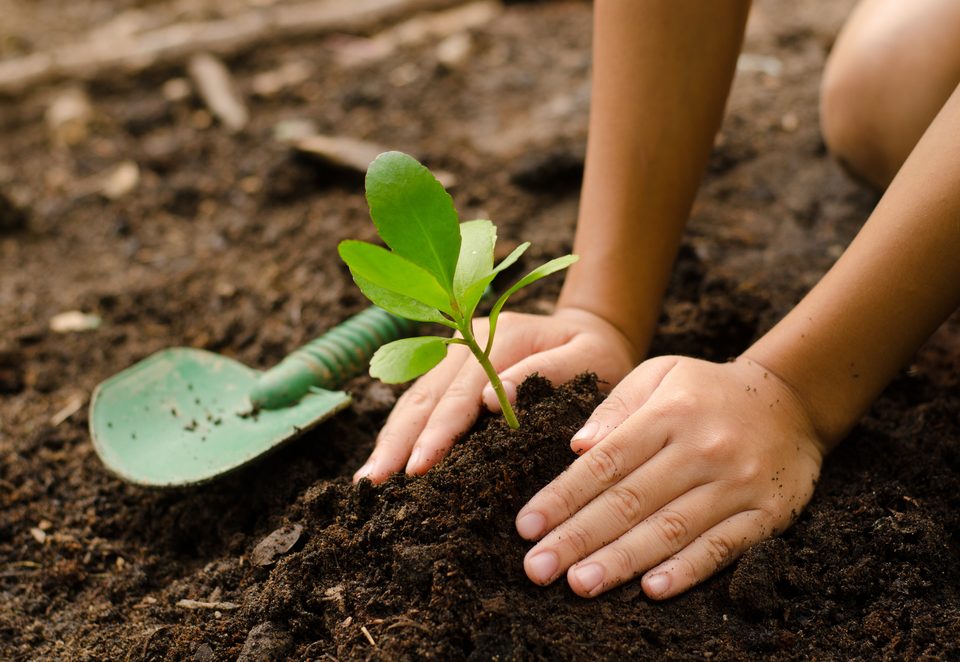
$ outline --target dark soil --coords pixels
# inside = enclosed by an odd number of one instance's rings
[[[392,59],[345,70],[332,58],[343,36],[267,44],[226,61],[251,108],[251,126],[234,136],[212,121],[195,93],[173,101],[162,93],[165,82],[185,75],[182,64],[153,67],[136,78],[109,73],[82,84],[94,109],[84,133],[63,142],[44,120],[48,107],[75,82],[59,82],[0,99],[0,448],[0,660],[293,659],[770,658],[957,659],[960,647],[960,318],[944,326],[901,374],[827,463],[810,508],[783,537],[761,544],[706,584],[667,604],[648,601],[635,581],[592,602],[575,597],[563,584],[540,589],[526,580],[520,563],[527,546],[512,530],[519,505],[573,459],[567,440],[600,398],[589,376],[555,389],[535,378],[521,389],[521,432],[509,432],[497,418],[486,416],[441,465],[419,480],[397,477],[381,487],[349,484],[399,391],[359,377],[346,386],[355,394],[354,406],[266,460],[218,482],[192,489],[157,491],[126,485],[104,471],[89,442],[85,404],[96,383],[166,345],[202,346],[262,368],[365,305],[334,252],[340,238],[371,236],[359,179],[294,155],[272,137],[276,124],[308,118],[323,132],[363,138],[408,151],[459,178],[453,194],[464,217],[493,217],[507,246],[528,238],[535,246],[518,271],[570,249],[586,123],[590,6],[582,2],[510,3],[502,15],[472,33],[472,55],[456,68],[438,64],[433,43],[406,46]],[[779,61],[780,72],[741,70],[668,294],[655,351],[723,360],[740,352],[790,308],[837,257],[876,201],[830,162],[818,133],[815,107],[820,68],[850,2],[757,0],[744,51]],[[0,2],[0,58],[50,48],[134,6],[168,20],[185,5],[174,0],[95,2],[81,16],[68,1]],[[312,75],[271,96],[253,95],[254,76],[290,62],[308,63]],[[116,200],[97,195],[96,182],[125,159],[140,165],[137,190]],[[102,317],[99,329],[66,334],[50,331],[49,318],[73,308]],[[547,312],[559,285],[549,281],[517,299],[521,310]],[[211,17],[246,3],[209,0],[190,10]]]

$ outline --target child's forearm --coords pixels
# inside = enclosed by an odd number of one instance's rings
[[[807,406],[823,437],[834,444],[843,437],[873,400],[934,329],[960,304],[960,88],[956,89],[903,166],[863,229],[834,267],[788,316],[744,354],[764,365],[792,386]]]
[[[593,86],[588,148],[575,249],[582,259],[569,272],[559,305],[586,309],[612,322],[633,342],[638,354],[644,354],[654,329],[675,253],[720,120],[737,58],[749,4],[748,0],[718,3],[695,0],[598,0],[595,6]]]

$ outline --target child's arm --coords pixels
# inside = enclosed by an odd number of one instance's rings
[[[595,7],[593,86],[587,161],[574,251],[582,257],[569,273],[554,316],[512,315],[501,318],[492,360],[509,393],[529,374],[536,372],[558,383],[588,370],[614,385],[645,355],[659,315],[661,300],[689,210],[719,123],[735,66],[749,4],[747,0],[720,3],[691,0],[597,0]],[[399,470],[420,474],[435,464],[476,418],[483,400],[491,409],[498,409],[492,389],[484,389],[486,378],[464,347],[451,347],[448,358],[403,394],[380,434],[375,452],[355,476],[379,481]]]
[[[590,597],[642,573],[645,592],[653,598],[671,597],[710,576],[756,542],[785,528],[810,498],[823,454],[846,434],[874,398],[925,339],[960,303],[960,91],[958,87],[917,145],[855,241],[825,277],[784,320],[733,363],[719,365],[677,357],[661,357],[642,364],[616,388],[571,444],[584,455],[520,511],[516,525],[523,536],[540,540],[524,561],[532,580],[546,584],[566,572],[572,589]]]

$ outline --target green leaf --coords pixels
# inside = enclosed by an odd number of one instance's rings
[[[493,269],[492,276],[496,275],[514,264],[527,249],[531,245],[530,242],[525,242],[521,244]]]
[[[371,359],[369,372],[371,376],[387,383],[402,383],[413,379],[425,373],[436,365],[445,357],[450,339],[432,336],[401,339],[380,347]]]
[[[491,274],[493,266],[493,257],[496,238],[496,227],[488,220],[476,220],[460,224],[461,241],[460,252],[454,279],[454,292],[462,312],[466,315],[473,310],[483,290],[481,289],[476,301],[471,301],[472,296],[466,296],[479,282]]]
[[[489,315],[489,332],[488,341],[484,353],[489,354],[493,341],[499,314],[509,297],[524,287],[538,280],[570,266],[580,258],[576,255],[567,255],[553,259],[528,273],[504,293],[493,306]]]
[[[434,276],[443,289],[452,295],[454,278],[461,242],[458,218],[451,197],[425,166],[408,155],[398,152],[387,152],[378,156],[370,165],[366,175],[366,195],[372,219],[385,243],[396,253],[419,266]]]
[[[469,319],[473,316],[475,309],[487,288],[499,273],[513,264],[514,264],[530,245],[528,241],[519,246],[499,264],[489,272],[486,276],[469,287],[459,301],[463,313],[465,318]]]
[[[406,295],[379,286],[357,274],[353,274],[354,280],[365,296],[374,304],[388,311],[404,318],[416,321],[438,323],[456,329],[455,325],[435,308],[420,302]]]
[[[348,266],[355,280],[357,276],[375,285],[395,293],[403,295],[451,315],[453,314],[449,296],[431,274],[404,258],[381,247],[365,242],[353,240],[346,240],[339,243],[338,250],[341,257]]]

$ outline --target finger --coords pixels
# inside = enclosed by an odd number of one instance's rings
[[[571,447],[574,452],[581,454],[593,447],[642,407],[666,376],[679,361],[679,357],[671,356],[663,356],[645,361],[621,382],[594,411],[580,430],[574,434],[571,440]]]
[[[674,556],[646,573],[641,583],[646,594],[653,599],[666,599],[679,594],[708,578],[731,563],[752,546],[774,534],[775,530],[770,516],[762,510],[751,510],[734,515],[701,534]]]
[[[537,539],[561,524],[604,491],[619,482],[628,474],[645,463],[666,445],[669,432],[667,419],[642,409],[627,420],[612,434],[575,460],[567,469],[536,494],[518,513],[516,527],[519,534],[526,539]]]
[[[439,461],[452,445],[455,439],[468,430],[478,417],[481,406],[481,392],[488,379],[481,366],[469,357],[451,381],[435,407],[414,446],[406,469],[409,474],[422,474]],[[490,360],[493,367],[498,372],[508,366],[521,360],[530,350],[529,345],[518,335],[512,335],[490,354]],[[478,330],[478,338],[482,338],[482,333]]]
[[[683,496],[698,492],[702,471],[683,452],[668,448],[652,458],[621,481],[612,486],[547,535],[527,553],[524,565],[531,580],[541,584],[550,583],[573,564],[629,532],[666,504],[670,504],[679,498],[681,506],[688,501]],[[666,558],[666,553],[647,566]],[[670,480],[662,480],[662,476],[670,476]]]
[[[407,462],[414,444],[426,425],[434,408],[468,358],[470,352],[464,347],[455,345],[450,347],[448,355],[441,363],[415,382],[413,386],[401,395],[378,436],[375,448],[368,460],[353,476],[354,483],[365,477],[375,482],[381,482],[394,473],[403,469]]]
[[[494,347],[491,359],[496,367],[508,399],[511,404],[516,403],[516,387],[528,376],[536,372],[555,383],[560,383],[572,375],[569,358],[551,352],[566,345],[575,335],[575,331],[566,326],[547,325],[543,323],[511,326],[505,326],[501,320],[501,329],[500,344]],[[500,403],[492,386],[487,383],[482,392],[483,403],[492,411],[501,411]],[[509,359],[505,358],[504,353],[512,354]],[[508,318],[508,322],[514,318]]]
[[[482,368],[471,359],[466,359],[435,405],[424,427],[413,445],[406,467],[406,474],[419,475],[426,472],[444,456],[456,439],[468,430],[478,417],[481,403],[480,393],[487,378]]]
[[[711,528],[742,508],[738,498],[722,483],[713,482],[687,491],[670,501],[611,542],[569,567],[567,579],[574,592],[583,597],[594,597],[638,575],[675,554],[689,544],[701,533]]]
[[[529,356],[508,368],[499,375],[509,402],[515,405],[517,385],[530,375],[536,373],[555,384],[562,383],[576,374],[579,370],[575,362],[576,356],[571,350],[571,345],[566,344],[561,346]],[[490,411],[497,412],[501,410],[500,403],[492,386],[488,383],[483,389],[482,396],[483,402]]]

